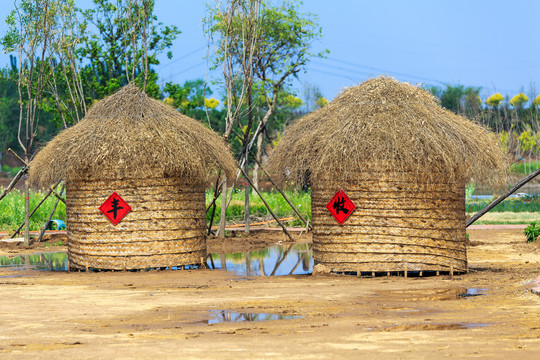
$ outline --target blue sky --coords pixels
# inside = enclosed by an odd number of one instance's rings
[[[335,97],[343,87],[356,85],[373,76],[385,74],[413,83],[445,84],[483,87],[481,95],[484,99],[496,91],[512,96],[521,91],[536,96],[540,90],[540,81],[537,92],[535,83],[540,79],[540,61],[539,27],[540,1],[528,0],[503,1],[499,0],[477,1],[454,0],[450,1],[420,0],[399,1],[323,0],[304,0],[300,10],[318,15],[324,38],[314,46],[314,50],[329,49],[328,59],[315,59],[294,84],[300,97],[305,83],[318,87],[329,100]],[[214,75],[208,73],[206,60],[207,42],[203,32],[201,18],[205,15],[206,1],[192,0],[156,0],[156,13],[160,21],[178,26],[182,32],[174,44],[172,61],[164,58],[157,70],[161,80],[179,82],[200,78],[211,80]],[[0,0],[3,6],[0,10],[0,18],[4,19],[13,5],[13,0]],[[79,6],[88,7],[90,0],[76,0]],[[0,64],[8,62],[7,55],[1,55]],[[2,34],[7,30],[3,21],[0,28]]]

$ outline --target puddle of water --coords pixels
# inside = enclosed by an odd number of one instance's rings
[[[489,324],[483,323],[451,323],[447,324],[412,324],[396,326],[385,328],[379,331],[389,332],[410,331],[419,331],[442,330],[455,330],[472,329],[480,327],[484,327],[489,326]]]
[[[242,253],[222,254],[210,254],[207,261],[209,269],[221,269],[233,272],[238,275],[249,276],[273,276],[290,275],[311,274],[313,267],[313,260],[311,244],[304,243],[290,246],[272,246],[266,249]],[[0,257],[0,268],[8,268],[16,270],[66,271],[67,271],[68,259],[66,252],[58,252],[56,253],[48,253],[29,255],[22,255],[14,257]],[[181,268],[173,266],[173,270]],[[186,269],[191,269],[191,266],[187,266]]]
[[[273,276],[292,275],[311,274],[313,267],[313,260],[311,244],[304,243],[290,246],[272,246],[266,249],[242,253],[224,254],[211,254],[207,261],[209,268],[214,269],[221,269],[234,272],[239,275],[250,276]]]
[[[0,268],[8,268],[16,270],[30,270],[53,271],[67,271],[67,264],[68,262],[67,253],[63,252],[59,252],[55,253],[47,253],[28,255],[21,255],[14,257],[0,257]]]
[[[488,289],[482,288],[468,288],[466,291],[466,292],[459,294],[458,297],[466,298],[471,297],[482,296],[487,294],[483,293]]]
[[[260,321],[277,320],[296,319],[301,317],[299,316],[283,315],[279,314],[259,313],[246,313],[234,312],[223,310],[210,310],[211,317],[207,323],[210,324],[224,323],[235,322],[251,322]]]

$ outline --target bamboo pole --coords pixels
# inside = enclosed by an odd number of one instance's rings
[[[18,159],[24,166],[28,167],[28,165],[27,161],[26,161],[20,157],[17,153],[10,148],[8,148],[8,151]]]
[[[12,180],[6,189],[4,189],[4,190],[0,196],[0,200],[2,200],[12,189],[24,174],[25,173],[27,172],[29,168],[26,166],[22,168]]]
[[[56,199],[55,205],[54,205],[49,217],[48,216],[48,220],[45,223],[41,232],[37,240],[37,242],[40,242],[41,241],[46,230],[52,218],[60,200],[58,199]],[[63,184],[61,191],[62,193],[64,190],[65,184]]]
[[[513,193],[540,174],[540,168],[533,173],[518,182],[518,183],[505,193],[478,212],[473,216],[466,221],[466,227],[469,227],[471,225],[493,208],[504,200]]]
[[[28,218],[30,218],[44,202],[51,194],[54,191],[52,186],[51,188],[44,198],[43,198],[40,202],[32,211],[29,215]],[[12,235],[11,238],[13,238],[19,233],[23,226],[25,226],[26,222],[25,220],[17,229]],[[56,187],[61,182],[59,181],[58,181],[55,186]]]
[[[253,187],[252,181],[247,175],[244,170],[240,167],[240,171],[243,173],[245,178],[255,191],[266,207],[272,216],[280,226],[291,241],[294,242],[294,240],[286,228],[281,222],[277,216],[274,213],[270,207],[257,188]]]
[[[52,190],[52,194],[54,195],[61,201],[65,204],[66,204],[66,203],[65,199],[60,196],[62,195],[59,195],[54,189],[50,189]]]
[[[306,225],[306,227],[310,230],[312,229],[308,222],[304,218],[297,209],[289,200],[288,198],[280,188],[275,184],[270,175],[263,167],[261,163],[257,160],[255,156],[253,156],[254,159],[256,163],[257,163],[259,167],[265,174],[274,187],[283,197],[289,205],[293,210]]]
[[[250,191],[248,183],[244,183],[244,187],[245,187],[244,191],[245,195],[244,208],[244,222],[245,226],[244,231],[247,234],[251,233],[250,232],[250,220],[249,197]],[[246,158],[244,174],[247,176],[249,175],[249,153],[247,149],[246,148],[245,158]]]

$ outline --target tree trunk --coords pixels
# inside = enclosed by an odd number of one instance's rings
[[[245,226],[245,233],[249,234],[250,232],[250,220],[249,199],[250,189],[249,184],[247,179],[245,179],[245,185],[244,183],[245,189],[245,209],[244,207],[245,214],[244,218]],[[245,159],[245,173],[249,175],[248,159],[249,161],[249,150],[246,146]]]
[[[222,198],[220,216],[220,220],[218,230],[218,237],[223,238],[225,238],[225,221],[227,206],[227,179],[225,175],[224,180],[222,186],[222,190],[221,194]]]
[[[259,163],[262,163],[262,154],[263,136],[263,132],[262,132],[258,134],[257,139],[257,146],[256,159],[254,167],[253,176],[253,185],[258,191],[259,189]]]
[[[29,185],[28,174],[25,178],[25,216],[24,237],[24,244],[27,248],[29,245],[29,233],[30,229],[29,224],[30,213],[29,206]],[[24,159],[27,165],[29,161],[28,156]]]

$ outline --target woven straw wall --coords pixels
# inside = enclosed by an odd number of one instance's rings
[[[415,178],[414,182],[398,181],[394,173],[366,172],[358,175],[359,180],[353,183],[325,181],[314,182],[312,189],[313,245],[315,263],[324,264],[334,271],[362,271],[366,272],[391,271],[411,271],[424,270],[465,272],[467,268],[464,186],[444,184],[444,176],[438,184],[418,185]],[[357,207],[340,227],[325,206],[341,187]]]
[[[124,270],[199,264],[201,257],[206,256],[205,229],[206,224],[204,187],[185,184],[180,178],[149,178],[143,179],[105,180],[88,179],[84,181],[74,181],[67,184],[67,211],[68,257],[71,267]],[[115,227],[99,210],[99,206],[115,191],[133,208]]]

